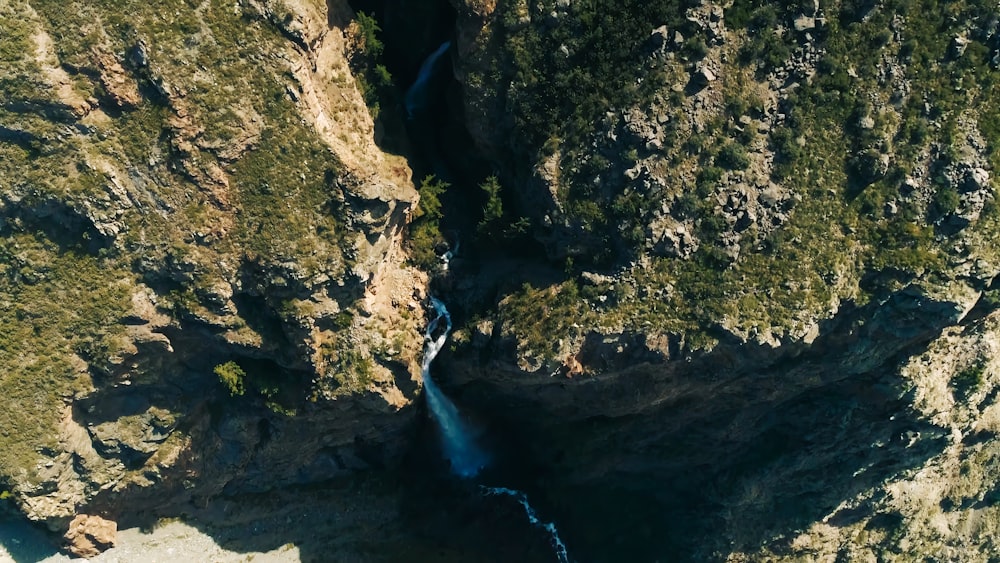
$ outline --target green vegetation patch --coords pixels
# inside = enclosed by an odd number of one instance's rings
[[[987,367],[987,362],[982,357],[972,364],[957,372],[952,378],[950,382],[956,394],[962,396],[967,396],[982,387],[986,379]]]
[[[335,260],[339,255],[343,232],[337,221],[338,207],[333,184],[339,164],[331,152],[309,131],[290,115],[288,121],[280,122],[263,132],[259,143],[233,166],[233,182],[239,189],[238,204],[240,208],[237,237],[250,257],[273,262],[302,258],[307,261],[319,251],[331,262],[325,263],[304,263],[307,268],[337,271]]]
[[[572,280],[559,286],[552,286],[545,288],[536,288],[526,283],[519,291],[507,297],[499,306],[504,319],[515,332],[524,350],[542,353],[545,358],[554,358],[559,337],[571,334],[578,337],[596,318],[589,305],[582,296],[579,285]],[[578,333],[572,334],[575,328]]]
[[[245,392],[245,385],[244,381],[246,377],[245,371],[234,361],[230,361],[217,365],[213,370],[216,375],[232,396],[242,396]]]
[[[0,376],[0,393],[5,399],[4,409],[0,409],[0,475],[30,475],[40,457],[38,449],[55,446],[57,427],[69,398],[90,388],[90,376],[82,361],[114,357],[121,349],[124,326],[118,322],[130,311],[130,290],[134,281],[132,275],[108,261],[72,249],[62,248],[46,238],[22,234],[6,233],[0,240],[0,365],[5,366]]]
[[[440,230],[440,222],[443,216],[440,198],[449,187],[448,183],[431,176],[426,176],[423,180],[419,189],[420,200],[412,222],[409,227],[410,236],[408,240],[410,259],[418,266],[427,271],[435,271],[439,265],[438,248],[446,242]]]
[[[579,0],[557,10],[555,0],[505,0],[498,3],[497,14],[502,22],[503,60],[496,61],[497,69],[514,80],[504,94],[511,105],[518,138],[529,140],[531,148],[538,149],[548,138],[559,137],[570,146],[578,146],[593,129],[593,124],[609,108],[623,108],[641,101],[641,96],[651,95],[660,84],[655,80],[645,85],[639,79],[650,78],[644,63],[644,50],[652,29],[665,24],[675,29],[683,24],[683,4],[676,0]],[[525,3],[530,22],[523,25]]]
[[[39,44],[33,36],[39,31],[39,22],[32,12],[27,2],[14,0],[0,4],[0,29],[3,33],[0,37],[0,107],[23,111],[28,106],[53,102],[55,97],[49,86],[44,80],[42,71],[38,61]]]
[[[683,187],[673,211],[693,220],[701,245],[692,258],[650,258],[621,272],[620,283],[604,289],[606,304],[590,299],[586,308],[600,314],[580,314],[580,304],[566,301],[579,281],[574,278],[548,288],[523,288],[505,300],[501,315],[522,339],[544,354],[547,343],[570,330],[531,316],[541,309],[546,317],[581,318],[606,331],[683,332],[689,345],[710,344],[721,328],[751,338],[759,334],[802,335],[847,299],[861,304],[918,280],[949,279],[951,257],[957,236],[965,239],[974,254],[995,257],[995,238],[1000,232],[998,206],[989,201],[979,219],[959,234],[945,233],[939,223],[961,207],[960,192],[936,171],[965,158],[959,151],[970,115],[980,129],[995,179],[1000,145],[999,72],[989,67],[988,54],[975,27],[988,25],[995,6],[983,1],[894,0],[883,6],[846,1],[823,6],[827,22],[811,32],[822,54],[814,77],[787,91],[780,109],[785,121],[768,133],[767,144],[776,155],[771,180],[793,195],[783,225],[766,234],[743,232],[737,257],[720,237],[726,228],[717,212],[717,188],[727,175],[748,168],[757,133],[733,126],[741,115],[759,116],[761,104],[750,84],[740,82],[738,68],[723,74],[724,113],[707,119],[699,133],[683,139],[668,135],[664,152],[676,168],[696,163],[696,185]],[[739,0],[727,11],[727,24],[749,55],[738,61],[751,75],[779,64],[796,44],[785,36],[772,46],[774,28],[790,29],[803,8],[799,2],[766,3]],[[595,171],[615,165],[611,155],[589,155],[580,175],[568,179],[566,207],[580,223],[591,222],[599,234],[621,229],[624,218],[640,216],[650,201],[614,196],[618,207],[603,206]],[[513,57],[534,61],[534,75],[557,74],[569,63],[530,56],[540,43],[524,40],[509,47]],[[922,163],[938,176],[929,200],[905,196],[903,182]],[[897,58],[909,84],[909,96],[899,95],[885,81],[879,57]],[[960,34],[970,38],[960,57],[950,44]],[[622,93],[622,100],[643,101],[642,93],[633,88]],[[616,98],[607,95],[588,107],[614,107]],[[562,170],[572,170],[579,162],[564,157]],[[668,169],[663,177],[678,184],[683,180]],[[779,50],[772,63],[761,53]],[[572,120],[551,106],[548,114]],[[567,133],[556,125],[544,132]],[[644,28],[670,19],[651,19]],[[616,161],[629,162],[629,155],[622,153]],[[532,33],[522,29],[510,38]]]
[[[591,151],[590,137],[609,111],[618,112],[633,107],[645,107],[665,82],[665,71],[649,71],[650,32],[665,24],[672,30],[682,29],[687,37],[698,35],[684,18],[684,3],[676,0],[580,0],[561,7],[553,0],[504,0],[496,4],[497,25],[491,46],[480,53],[485,59],[476,64],[484,71],[472,73],[468,78],[503,120],[497,123],[497,135],[517,153],[514,158],[533,161],[538,154],[559,152],[559,166],[567,177],[559,196],[563,204],[563,217],[578,234],[579,257],[588,262],[592,250],[596,261],[608,261],[616,247],[634,245],[641,236],[641,228],[629,212],[638,202],[634,195],[618,193],[611,185],[598,187],[595,178],[608,173],[610,161],[628,156]],[[514,229],[527,226],[522,222]]]
[[[295,85],[288,71],[293,48],[272,23],[255,18],[232,3],[216,0],[197,4],[100,0],[70,3],[41,0],[33,4],[45,20],[61,60],[71,67],[94,73],[95,53],[124,58],[125,72],[138,83],[145,99],[139,107],[112,114],[113,127],[100,127],[100,139],[90,138],[86,151],[103,154],[109,161],[143,174],[143,186],[156,193],[148,203],[160,208],[128,217],[128,246],[145,256],[139,263],[155,263],[157,258],[198,263],[191,273],[199,287],[189,288],[195,300],[214,285],[223,284],[233,271],[219,266],[218,254],[235,254],[260,263],[298,262],[305,271],[340,275],[348,268],[344,256],[352,246],[340,221],[342,195],[336,185],[340,164],[317,133],[306,123],[292,99]],[[226,171],[229,187],[200,185],[190,174],[210,177]],[[158,91],[165,86],[176,98],[169,102]],[[93,95],[102,95],[100,83],[92,80]],[[196,242],[211,241],[212,249]]]

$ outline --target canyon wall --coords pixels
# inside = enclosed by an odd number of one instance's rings
[[[512,480],[558,528],[579,561],[989,559],[996,556],[996,358],[1000,215],[994,196],[1000,153],[1000,106],[996,105],[1000,39],[995,7],[983,2],[796,3],[540,0],[451,0],[447,3],[361,2],[377,20],[361,17],[344,1],[285,0],[185,3],[167,7],[136,2],[23,0],[0,5],[0,210],[0,390],[8,398],[0,417],[0,501],[67,538],[80,555],[104,548],[105,529],[191,514],[237,533],[257,510],[317,559],[546,560],[546,545],[505,521],[521,507],[495,508],[424,458],[436,455],[421,414],[420,354],[429,286],[449,304],[457,326],[437,362],[441,387],[482,431],[496,461],[483,478]],[[454,46],[442,54],[440,125],[403,123],[402,93],[425,57],[449,39]],[[408,262],[428,200],[441,205],[424,253],[461,249],[446,266]],[[421,201],[411,169],[447,170],[451,186]],[[374,84],[379,68],[377,41],[398,84]]]

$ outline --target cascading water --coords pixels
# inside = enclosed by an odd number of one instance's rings
[[[456,406],[437,386],[430,374],[430,366],[446,342],[452,326],[451,317],[445,305],[439,300],[432,297],[431,302],[437,315],[429,324],[425,334],[426,344],[422,367],[422,373],[425,395],[430,413],[436,422],[441,434],[444,456],[450,463],[453,473],[463,478],[474,478],[490,461],[488,454],[477,443],[476,436],[461,417]],[[515,498],[523,507],[530,523],[548,532],[553,550],[560,563],[570,563],[566,546],[560,537],[554,523],[541,521],[524,492],[504,487],[492,487],[480,486],[483,493],[488,496],[505,495]],[[442,320],[445,324],[437,338],[433,334],[438,331]],[[449,255],[442,258],[448,260]]]
[[[429,324],[425,334],[426,344],[422,367],[422,373],[425,395],[429,409],[440,430],[445,458],[450,462],[453,473],[461,477],[469,478],[478,474],[489,463],[489,457],[476,442],[476,436],[461,417],[456,406],[437,386],[430,374],[431,363],[443,347],[452,328],[452,324],[449,312],[442,302],[432,297],[431,302],[437,315]],[[446,327],[436,339],[434,335],[443,319]]]
[[[430,373],[431,364],[445,344],[452,328],[450,313],[441,301],[432,297],[430,300],[436,314],[427,327],[425,335],[426,342],[422,366],[423,387],[428,409],[438,428],[441,437],[443,454],[450,464],[452,472],[460,478],[469,479],[477,476],[491,461],[489,454],[479,445],[477,432],[462,417],[454,403],[440,390]],[[423,62],[416,79],[405,95],[405,109],[407,118],[411,123],[424,120],[431,92],[432,79],[440,60],[451,46],[451,41],[446,41]],[[554,523],[542,521],[535,510],[530,504],[526,493],[506,487],[489,487],[480,485],[480,490],[484,496],[511,496],[523,507],[530,524],[547,532],[554,554],[560,563],[570,563],[570,559],[565,545],[559,535]],[[441,256],[441,271],[447,271],[452,257],[459,251],[457,241],[453,249]]]
[[[405,105],[406,115],[409,119],[413,119],[422,110],[426,107],[428,100],[428,92],[431,78],[433,74],[438,61],[448,50],[451,45],[451,41],[446,41],[423,62],[420,69],[416,80],[407,91],[405,95]]]
[[[550,537],[550,542],[556,555],[561,563],[569,563],[570,561],[567,549],[564,543],[561,539],[554,523],[550,522],[542,522],[537,513],[528,501],[527,495],[523,492],[503,487],[481,487],[485,494],[490,495],[504,495],[513,497],[522,505],[531,524],[547,531]]]

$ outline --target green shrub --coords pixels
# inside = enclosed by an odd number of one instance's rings
[[[364,389],[371,383],[374,372],[374,364],[371,358],[366,356],[358,350],[349,349],[343,351],[339,354],[337,380],[342,386],[355,391]]]
[[[956,190],[950,186],[940,186],[934,194],[932,205],[934,214],[938,216],[943,216],[951,214],[957,210],[960,200],[960,198]]]
[[[724,168],[732,170],[739,170],[746,169],[750,163],[746,150],[742,145],[734,143],[727,143],[720,151],[717,157],[717,162]]]
[[[683,48],[683,54],[690,60],[697,61],[703,59],[708,53],[708,48],[704,40],[701,36],[694,36],[684,41]]]
[[[698,155],[704,150],[709,141],[708,136],[700,133],[692,133],[685,141],[683,144],[683,149],[691,155]]]
[[[889,44],[892,38],[892,33],[888,29],[884,29],[875,35],[873,43],[876,48],[880,48],[885,46]]]
[[[699,209],[699,198],[693,193],[688,191],[679,196],[674,205],[676,213],[683,217],[694,217]]]
[[[340,310],[334,317],[334,326],[339,330],[345,330],[351,327],[353,323],[354,316],[352,312],[347,310]]]
[[[951,379],[951,383],[956,392],[965,395],[970,394],[982,387],[985,381],[986,363],[985,361],[980,360],[955,374]]]
[[[501,226],[501,221],[504,215],[503,203],[501,197],[502,187],[497,177],[494,175],[489,177],[481,183],[479,187],[486,195],[486,202],[483,208],[483,216],[476,228],[481,235],[488,237],[494,237],[499,234]]]
[[[378,36],[382,31],[376,19],[362,11],[357,12],[355,21],[358,25],[359,33],[359,43],[362,50],[366,56],[372,59],[376,59],[382,55],[384,45]]]
[[[696,179],[696,192],[698,196],[705,198],[713,192],[717,184],[724,174],[724,170],[716,166],[708,166],[699,170]]]
[[[219,378],[219,379],[228,390],[231,396],[242,396],[245,392],[245,382],[246,374],[242,368],[234,361],[229,361],[215,367],[213,371]]]
[[[448,188],[449,184],[431,175],[424,178],[419,189],[420,197],[418,207],[410,224],[408,246],[412,262],[423,269],[429,271],[435,270],[439,259],[436,252],[438,247],[443,244],[445,240],[440,230],[440,221],[443,215],[440,198]]]
[[[741,97],[729,95],[726,95],[724,99],[724,104],[725,110],[728,116],[735,119],[747,114],[751,106],[749,101]]]

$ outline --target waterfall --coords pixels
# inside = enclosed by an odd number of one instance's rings
[[[451,400],[443,394],[430,375],[430,367],[433,360],[444,346],[452,326],[450,314],[442,302],[432,297],[431,302],[437,315],[429,324],[425,334],[426,343],[422,367],[424,391],[428,407],[440,430],[445,458],[450,462],[452,471],[460,477],[469,478],[478,474],[489,462],[489,456],[476,444],[475,436],[460,415],[457,408]],[[446,327],[436,339],[434,335],[443,319]]]
[[[451,45],[451,41],[446,41],[423,62],[420,69],[416,80],[407,91],[405,95],[405,108],[407,117],[411,119],[415,117],[417,113],[425,107],[428,101],[428,91],[429,83],[438,61],[447,51]]]
[[[527,495],[523,492],[503,487],[481,487],[485,494],[490,495],[504,495],[513,497],[522,505],[525,510],[527,518],[531,524],[548,532],[553,550],[560,563],[569,563],[570,561],[566,546],[560,537],[554,523],[550,522],[542,522],[537,513],[528,501]]]
[[[442,440],[444,457],[450,462],[452,472],[462,478],[474,478],[490,461],[488,454],[477,443],[476,436],[461,417],[456,406],[437,386],[430,374],[430,366],[446,342],[452,327],[451,317],[445,305],[438,299],[431,297],[431,303],[437,314],[426,329],[425,338],[426,343],[422,365],[424,392],[429,410],[439,429]],[[530,524],[544,530],[549,534],[551,546],[560,563],[570,563],[566,546],[560,537],[554,523],[542,521],[528,501],[526,493],[511,488],[479,486],[485,496],[505,495],[515,498],[523,507]],[[446,254],[443,258],[446,264],[450,256]],[[441,332],[436,338],[434,332]],[[439,330],[443,321],[444,329]]]

